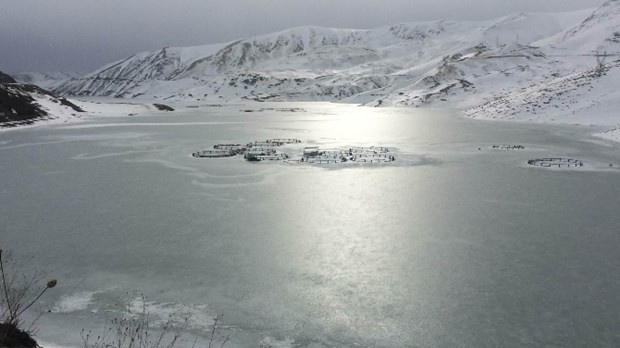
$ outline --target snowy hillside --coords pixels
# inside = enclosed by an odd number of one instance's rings
[[[124,114],[132,116],[146,113],[174,111],[174,109],[164,104],[156,103],[132,103],[70,100],[56,95],[36,85],[27,83],[19,83],[11,76],[0,71],[0,129],[4,129],[34,125],[67,123],[86,119],[92,116],[116,116]],[[37,74],[32,74],[36,77],[44,78],[51,75]],[[15,74],[23,79],[25,74]]]
[[[619,80],[615,79],[620,49],[620,0],[610,0],[597,9],[565,13],[522,13],[482,22],[439,21],[401,24],[368,30],[301,27],[224,44],[179,48],[167,48],[150,52],[142,52],[83,76],[53,83],[50,88],[65,95],[96,96],[214,102],[223,102],[244,99],[260,101],[311,100],[352,102],[372,106],[430,106],[464,108],[471,117],[494,119],[538,119],[536,115],[545,115],[542,119],[558,114],[573,113],[607,104],[616,98]],[[575,98],[579,99],[577,109],[573,108]]]
[[[78,77],[82,74],[73,72],[48,72],[44,73],[36,72],[21,72],[17,73],[13,73],[12,75],[18,82],[23,83],[35,84],[42,88],[46,88],[59,82],[60,81]]]
[[[55,121],[64,121],[78,118],[84,110],[65,98],[56,96],[41,88],[35,85],[15,83],[10,82],[8,83],[0,83],[0,128],[8,128],[12,127],[32,124],[36,122],[46,121],[50,122]]]
[[[605,3],[579,24],[563,33],[556,42],[551,42],[553,47],[580,52],[596,51],[605,52],[603,51],[617,52],[620,45],[620,22],[618,18],[620,17],[620,2],[617,0],[612,0]]]
[[[490,48],[516,41],[530,42],[559,34],[564,28],[565,17],[575,17],[574,14],[517,14],[486,22],[464,22],[442,21],[401,24],[370,30],[337,29],[314,27],[295,28],[272,34],[241,40],[226,44],[183,48],[166,48],[156,51],[139,53],[124,60],[110,64],[82,77],[68,80],[53,87],[58,92],[75,95],[133,97],[141,96],[182,99],[199,98],[216,94],[226,100],[261,95],[279,99],[292,98],[327,100],[341,99],[366,91],[387,86],[404,79],[409,80],[420,77],[437,68],[444,56],[473,51],[482,43]]]
[[[569,123],[595,124],[620,124],[620,118],[615,111],[620,104],[620,59],[620,1],[613,0],[607,2],[579,23],[554,36],[536,43],[541,46],[552,67],[545,70],[540,70],[541,74],[518,86],[508,86],[497,91],[483,102],[467,111],[470,116],[478,118],[495,119],[510,119],[540,121],[557,121]]]

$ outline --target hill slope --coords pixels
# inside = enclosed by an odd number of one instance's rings
[[[13,78],[0,72],[0,128],[32,124],[36,121],[45,120],[56,119],[63,116],[75,116],[83,110],[65,98],[57,96],[35,85],[16,83]]]

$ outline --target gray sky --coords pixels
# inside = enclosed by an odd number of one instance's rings
[[[605,0],[303,0],[54,0],[0,0],[0,70],[11,72],[26,71],[88,71],[140,51],[156,49],[166,46],[184,46],[223,42],[298,26],[309,25],[350,28],[370,28],[402,22],[442,19],[488,19],[522,11],[556,12],[598,7]]]

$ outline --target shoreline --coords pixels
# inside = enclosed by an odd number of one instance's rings
[[[64,124],[80,123],[98,117],[112,117],[135,116],[146,113],[161,112],[152,104],[156,104],[162,100],[139,100],[101,97],[70,99],[86,110],[84,113],[76,116],[67,117],[63,115],[54,117],[53,115],[45,119],[33,120],[31,124],[4,127],[0,127],[0,132],[14,130],[19,130]],[[512,119],[471,117],[467,113],[468,109],[444,107],[438,108],[429,106],[428,110],[441,110],[452,111],[464,119],[480,121],[513,123],[518,124],[532,124],[551,125],[593,127],[600,128],[593,132],[589,133],[592,137],[620,144],[620,121],[607,123],[563,122],[555,119],[535,121],[520,119]],[[191,101],[166,101],[176,109],[171,112],[188,111],[198,111],[207,106],[195,106]],[[259,103],[247,102],[243,103],[235,102],[222,103],[221,107],[233,106],[264,105],[266,103]],[[287,101],[276,101],[267,103],[282,105],[293,103],[327,103],[325,102]],[[386,108],[407,109],[408,107],[386,106],[379,108]],[[349,104],[351,103],[326,102],[336,104]],[[361,104],[357,106],[370,107]]]

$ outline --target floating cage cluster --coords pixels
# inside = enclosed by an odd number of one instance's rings
[[[287,144],[296,144],[301,143],[301,140],[292,138],[276,138],[272,139],[269,139],[265,141],[268,143],[276,143],[280,144],[280,146]]]
[[[218,144],[214,145],[212,150],[203,150],[192,153],[193,157],[211,158],[230,157],[243,154],[245,159],[249,161],[278,160],[288,159],[288,155],[277,152],[276,148],[288,144],[294,144],[301,143],[302,140],[290,138],[278,138],[274,139],[269,139],[262,141],[256,141],[246,144]]]
[[[307,163],[318,164],[332,164],[346,162],[347,160],[342,150],[322,150],[317,147],[306,147],[303,151],[301,162]]]
[[[375,163],[383,163],[395,161],[395,157],[391,153],[389,148],[383,147],[372,147],[352,147],[347,150],[323,150],[318,147],[306,147],[303,152],[301,162],[319,164],[323,164],[338,163],[350,161],[354,162]]]
[[[286,112],[306,112],[306,110],[302,108],[262,108],[258,109],[243,109],[238,111],[243,112],[263,112],[267,111]]]
[[[517,145],[509,144],[502,144],[500,145],[492,145],[491,149],[508,150],[521,150],[525,149],[525,146],[524,145],[516,144]]]
[[[272,139],[268,139],[263,141],[256,141],[252,143],[247,144],[247,147],[278,147],[283,146],[289,144],[296,144],[301,143],[301,140],[292,138],[276,138]]]
[[[289,159],[289,155],[278,150],[279,147],[291,144],[299,144],[302,140],[291,138],[274,138],[261,141],[256,141],[246,144],[220,144],[214,145],[212,149],[194,152],[191,156],[198,157],[208,158],[231,157],[241,154],[247,161],[270,161],[285,160]],[[304,148],[300,159],[296,159],[292,162],[297,162],[315,164],[333,164],[351,161],[351,162],[372,163],[383,163],[395,161],[395,157],[389,148],[372,146],[368,147],[351,147],[344,149],[322,149],[317,146]]]
[[[395,161],[395,158],[388,147],[378,147],[372,146],[370,147],[356,147],[350,148],[346,154],[349,160],[356,162],[368,162],[372,163],[377,162],[390,162]]]
[[[254,161],[277,160],[283,160],[288,159],[288,155],[284,153],[279,153],[274,151],[272,152],[267,152],[269,153],[262,152],[248,151],[244,156],[245,159],[249,161]]]
[[[277,160],[287,159],[289,156],[283,153],[278,153],[276,149],[272,146],[273,147],[252,147],[247,150],[244,155],[244,158],[249,161]]]
[[[583,167],[584,163],[580,160],[568,158],[542,158],[538,159],[527,160],[528,165],[530,165],[549,168],[554,167],[560,168],[565,167]]]
[[[248,145],[236,144],[216,144],[218,145],[214,145],[214,149],[227,150],[233,151],[239,153],[240,153],[246,150],[247,146]]]
[[[212,150],[203,150],[192,153],[192,157],[209,158],[231,157],[236,155],[237,154],[230,150],[221,150],[216,149]]]
[[[192,153],[192,157],[214,158],[225,157],[232,157],[237,155],[246,151],[247,147],[246,145],[236,144],[218,144],[213,146],[213,150],[203,150]]]

